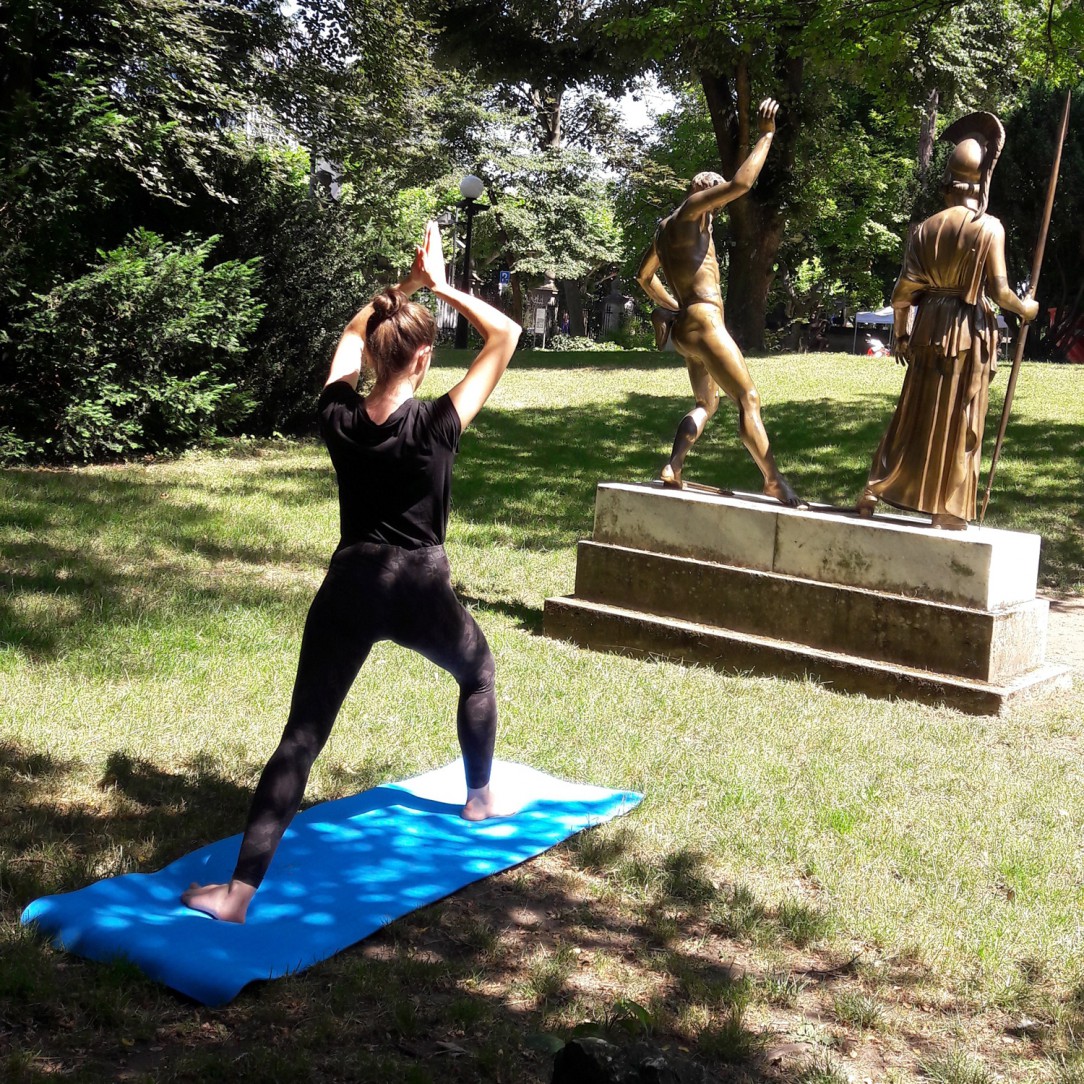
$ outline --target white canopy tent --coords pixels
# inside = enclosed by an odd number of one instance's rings
[[[855,331],[854,338],[854,348],[856,351],[857,341],[858,326],[887,326],[891,328],[894,322],[894,312],[892,306],[886,306],[875,310],[861,311],[856,314],[854,320]],[[997,323],[999,330],[1004,331],[1008,326],[1003,316],[998,312],[997,317]]]

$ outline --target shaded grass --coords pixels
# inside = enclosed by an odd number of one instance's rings
[[[154,1079],[547,1079],[545,1058],[524,1052],[524,1013],[540,1028],[614,1017],[621,1000],[650,1004],[656,1032],[680,1036],[710,1062],[757,1054],[749,998],[788,1012],[816,996],[829,1016],[841,990],[805,957],[825,955],[825,971],[854,953],[892,962],[899,984],[914,970],[959,1013],[1029,1012],[1042,1018],[1038,1050],[1072,1067],[1082,1022],[1073,994],[1080,982],[1081,691],[997,721],[942,710],[842,696],[812,684],[756,679],[586,652],[538,637],[542,599],[572,589],[575,539],[590,532],[596,482],[652,477],[690,397],[674,357],[602,355],[602,367],[577,354],[573,369],[521,360],[463,440],[448,547],[460,592],[482,622],[498,659],[502,754],[572,778],[644,790],[648,799],[635,818],[583,835],[561,852],[569,881],[540,882],[536,864],[495,881],[486,911],[431,908],[372,942],[300,977],[248,992],[223,1014],[195,1010],[129,971],[70,961],[21,933],[14,920],[30,898],[131,869],[150,869],[237,829],[288,702],[302,621],[337,535],[333,476],[319,447],[281,442],[156,464],[62,472],[14,470],[0,473],[0,1027],[23,1076],[51,1063],[89,1079],[113,1079],[117,1052]],[[807,497],[840,503],[854,498],[899,386],[900,370],[876,359],[819,356],[751,361],[780,463]],[[1043,582],[1076,593],[1084,583],[1079,466],[1084,448],[1084,373],[1064,367],[1025,366],[989,523],[1044,533]],[[453,683],[423,660],[380,644],[363,671],[309,785],[311,802],[440,765],[455,755]],[[754,490],[758,481],[725,405],[689,461],[689,478]],[[556,927],[516,943],[517,911],[542,897]],[[765,978],[746,985],[719,961],[721,940],[757,960]],[[433,394],[452,383],[458,371],[434,369]],[[594,986],[582,981],[584,955],[594,961]]]

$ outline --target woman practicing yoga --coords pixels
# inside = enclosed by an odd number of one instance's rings
[[[381,292],[349,323],[339,343],[319,403],[321,430],[338,478],[341,539],[306,620],[289,716],[279,746],[265,767],[253,799],[235,870],[229,884],[193,885],[180,897],[187,906],[224,920],[242,923],[286,828],[299,807],[312,764],[326,742],[343,701],[375,641],[388,639],[417,651],[452,674],[460,686],[457,725],[466,773],[467,797],[461,816],[472,821],[502,815],[489,784],[497,720],[493,658],[481,629],[454,595],[443,545],[449,509],[451,476],[461,431],[473,420],[504,373],[522,329],[492,306],[447,285],[439,230],[431,222],[408,277],[397,287]],[[446,394],[430,402],[413,398],[431,364],[436,325],[428,310],[407,298],[423,285],[467,317],[482,336],[483,346],[462,380]],[[364,398],[355,391],[362,363],[373,370],[376,384]]]

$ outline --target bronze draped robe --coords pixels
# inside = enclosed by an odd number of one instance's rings
[[[963,207],[951,207],[928,218],[915,231],[891,302],[896,309],[918,302],[907,353],[909,363],[897,407],[872,463],[867,487],[882,500],[898,507],[934,515],[947,514],[971,521],[975,516],[982,438],[988,402],[989,378],[996,369],[997,319],[984,293],[986,262],[992,244],[1002,235],[999,221]]]

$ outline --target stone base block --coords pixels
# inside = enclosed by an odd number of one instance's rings
[[[662,617],[576,598],[546,599],[544,619],[546,635],[592,649],[696,663],[720,669],[784,677],[812,677],[840,690],[881,697],[892,696],[942,704],[973,714],[999,715],[1021,700],[1070,685],[1068,667],[1044,664],[1006,683],[994,684],[828,651],[670,617]]]
[[[544,634],[593,648],[685,660],[721,668],[783,676],[813,676],[843,690],[945,703],[969,712],[999,714],[1014,701],[1069,684],[1068,668],[1044,664],[1049,603],[1035,597],[1040,537],[973,526],[958,532],[934,531],[925,520],[903,516],[860,517],[843,509],[789,509],[763,496],[713,493],[648,484],[602,483],[597,487],[594,538],[579,544],[575,596],[545,601]]]
[[[927,520],[899,515],[866,519],[840,510],[789,509],[768,498],[751,494],[726,496],[666,488],[660,483],[641,484],[601,483],[597,491],[593,540],[629,548],[686,557],[818,581],[918,597],[991,612],[1035,598],[1040,536],[973,526],[960,532],[933,530]]]

